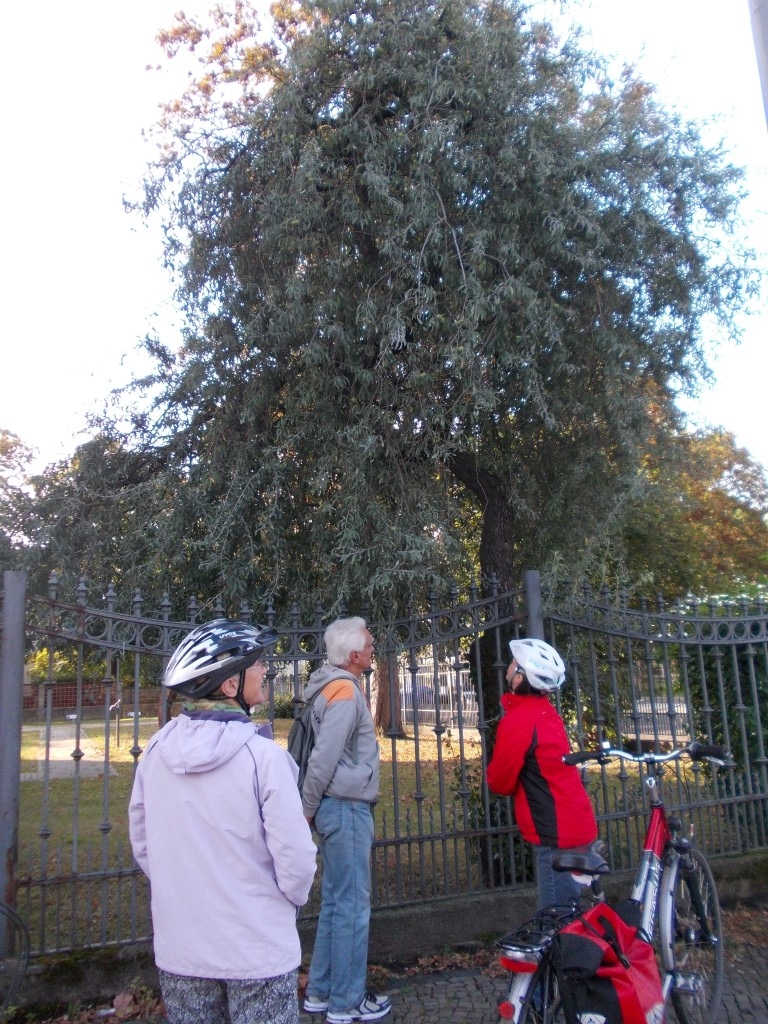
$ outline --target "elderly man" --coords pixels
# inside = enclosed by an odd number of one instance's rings
[[[371,807],[378,797],[380,756],[372,717],[359,679],[372,665],[374,641],[362,618],[353,617],[334,621],[323,634],[328,663],[311,675],[304,695],[308,701],[316,694],[312,724],[316,737],[302,791],[303,811],[316,833],[323,866],[321,909],[304,1005],[306,1012],[327,1013],[328,1024],[376,1020],[391,1010],[390,998],[366,991],[366,981],[370,908],[370,859],[374,833]]]

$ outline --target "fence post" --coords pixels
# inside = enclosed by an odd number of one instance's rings
[[[25,607],[27,573],[22,571],[4,571],[3,576],[2,642],[0,650],[0,899],[10,906],[15,906],[15,868],[18,851],[18,828],[20,789],[20,765],[24,667]]]
[[[526,613],[526,637],[533,639],[544,640],[544,625],[542,613],[542,599],[540,574],[538,570],[529,570],[524,572],[523,582],[525,595]]]

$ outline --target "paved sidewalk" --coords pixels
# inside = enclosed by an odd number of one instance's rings
[[[734,949],[730,956],[726,946],[726,968],[723,1007],[718,1018],[718,1024],[765,1024],[768,1020],[768,964],[766,947],[750,944]]]
[[[389,1024],[493,1024],[499,1021],[498,1004],[505,994],[505,978],[490,977],[482,973],[463,969],[390,980],[385,989],[392,996],[393,1010],[384,1020]],[[768,1024],[768,949],[754,944],[745,944],[726,952],[726,967],[723,1004],[716,1024]],[[301,1012],[301,1024],[325,1024],[325,1014],[308,1014]]]

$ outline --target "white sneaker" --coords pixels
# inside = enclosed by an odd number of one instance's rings
[[[327,1017],[328,1024],[350,1024],[350,1022],[376,1020],[391,1012],[391,1001],[389,997],[384,995],[376,995],[367,991],[358,1006],[343,1012],[328,1012]]]
[[[328,1001],[318,998],[310,996],[307,996],[304,1001],[303,1006],[304,1011],[311,1013],[318,1013],[327,1011],[328,1007]]]

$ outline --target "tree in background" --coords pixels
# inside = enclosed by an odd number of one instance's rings
[[[629,501],[625,525],[626,575],[641,592],[654,592],[670,600],[688,595],[739,594],[756,584],[768,582],[768,483],[764,471],[743,448],[738,447],[731,433],[718,430],[674,434],[661,459],[650,449],[644,465],[648,483],[642,501]]]
[[[10,431],[0,428],[0,571],[13,570],[27,567],[31,538],[35,531],[34,523],[35,517],[33,496],[27,486],[28,468],[33,456],[32,450]]]
[[[162,38],[168,57],[200,61],[188,92],[168,107],[160,127],[161,150],[146,184],[145,213],[161,213],[187,327],[180,349],[150,340],[157,372],[134,385],[135,411],[125,424],[125,394],[88,451],[78,453],[77,482],[90,472],[82,457],[93,455],[109,469],[95,488],[102,513],[120,518],[110,538],[141,537],[133,565],[155,578],[165,573],[230,599],[321,600],[328,608],[343,594],[352,606],[402,605],[416,589],[439,588],[459,572],[516,587],[525,567],[563,564],[576,576],[609,557],[621,559],[628,496],[641,500],[648,446],[659,437],[655,409],[675,428],[674,395],[706,373],[702,352],[704,318],[728,330],[751,289],[746,257],[728,237],[737,225],[740,174],[691,127],[659,108],[649,87],[628,71],[615,85],[572,40],[562,44],[518,2],[324,0],[274,6],[274,31],[262,32],[246,2],[200,25],[181,16]],[[77,483],[69,489],[72,526],[91,493]]]
[[[97,430],[91,439],[78,447],[72,458],[52,465],[32,481],[35,487],[35,506],[39,519],[46,526],[39,535],[41,561],[50,569],[75,577],[85,575],[100,585],[113,582],[159,595],[163,590],[179,588],[185,593],[194,593],[201,582],[194,576],[172,550],[163,557],[160,525],[175,494],[163,491],[162,484],[166,477],[160,454],[134,449]]]

